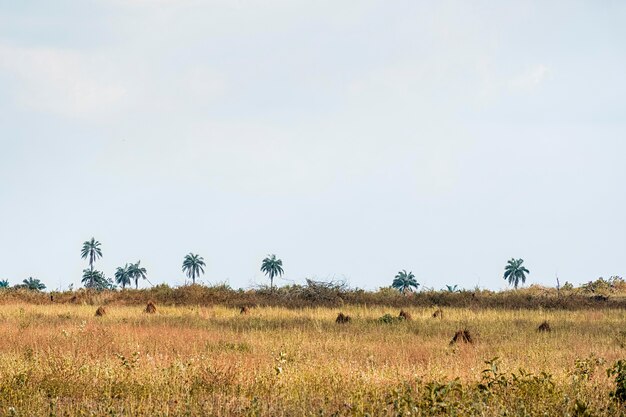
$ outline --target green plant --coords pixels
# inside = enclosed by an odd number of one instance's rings
[[[90,268],[93,272],[93,264],[98,258],[102,257],[101,243],[97,241],[92,236],[91,240],[84,242],[81,252],[81,257],[84,259],[88,259]]]
[[[277,258],[275,254],[271,254],[262,261],[261,272],[265,273],[270,279],[270,290],[273,290],[273,278],[276,276],[281,276],[284,272],[282,264],[282,260]]]
[[[112,281],[106,278],[103,272],[95,270],[85,269],[83,271],[83,275],[81,281],[84,284],[85,288],[98,290],[113,289],[114,285]]]
[[[190,253],[185,256],[182,267],[182,271],[186,273],[187,277],[191,278],[193,283],[195,284],[195,280],[200,274],[200,273],[204,274],[204,268],[206,265],[202,257],[197,254]]]
[[[9,288],[10,284],[9,284],[8,280],[0,280],[0,289],[4,289]]]
[[[30,290],[39,291],[43,290],[47,287],[38,279],[35,279],[31,277],[27,278],[29,279],[25,279],[24,278],[22,287],[23,287]]]
[[[127,272],[129,279],[131,279],[135,281],[136,289],[138,288],[138,282],[140,278],[147,279],[147,273],[146,268],[140,266],[140,261],[136,261],[138,263],[130,264],[127,270]]]
[[[626,360],[618,360],[612,367],[607,370],[607,377],[614,377],[615,385],[615,390],[610,392],[610,397],[620,403],[626,402]]]
[[[405,295],[410,292],[417,290],[420,284],[416,281],[415,276],[412,272],[407,272],[406,270],[402,270],[396,275],[392,284],[392,287],[400,292]]]
[[[505,268],[504,279],[508,280],[509,284],[515,286],[516,290],[520,283],[525,283],[526,279],[526,274],[529,274],[529,270],[523,266],[523,259],[513,259],[509,260]]]
[[[114,276],[115,276],[115,281],[117,284],[122,286],[122,289],[125,289],[126,285],[130,285],[131,283],[131,278],[129,272],[130,265],[128,264],[127,264],[123,267],[119,267],[117,268]]]

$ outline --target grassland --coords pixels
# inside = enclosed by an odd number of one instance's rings
[[[107,306],[106,316],[94,317],[96,306],[64,304],[39,305],[21,303],[0,305],[0,415],[14,415],[412,415],[619,415],[624,409],[608,395],[616,386],[605,370],[625,355],[626,311],[613,309],[574,311],[561,311],[446,308],[443,319],[432,318],[432,308],[411,308],[413,320],[384,323],[378,319],[386,313],[398,315],[394,308],[343,306],[341,310],[352,317],[351,324],[335,325],[336,308],[289,309],[276,307],[253,308],[247,316],[232,307],[158,306],[157,314],[145,314],[141,306]],[[476,341],[472,344],[448,345],[452,336],[460,327],[469,329]],[[537,333],[536,327],[544,320],[549,320],[553,332]]]

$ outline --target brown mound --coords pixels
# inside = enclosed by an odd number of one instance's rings
[[[95,313],[95,316],[99,317],[103,316],[107,314],[106,308],[103,306],[99,306]]]
[[[399,314],[399,318],[403,319],[407,321],[413,320],[412,319],[412,317],[410,313],[406,311],[402,310],[401,310]]]
[[[439,308],[432,314],[433,319],[434,318],[438,318],[443,319],[443,310]]]
[[[348,323],[351,321],[351,317],[347,315],[344,315],[341,311],[336,318],[336,323],[341,324]]]
[[[250,309],[248,307],[244,306],[240,307],[240,314],[244,315],[249,313]]]
[[[468,343],[472,344],[474,342],[470,333],[467,329],[463,329],[456,332],[450,343],[450,345],[454,345],[453,344],[462,342],[463,343]]]
[[[551,332],[551,328],[548,322],[546,321],[542,322],[537,329],[538,332]]]
[[[78,297],[75,295],[71,297],[70,302],[70,303],[74,303],[74,304],[78,302]]]
[[[146,307],[145,312],[149,314],[153,314],[156,313],[156,308],[155,304],[151,301],[149,301]]]

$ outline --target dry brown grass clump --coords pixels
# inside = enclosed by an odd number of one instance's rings
[[[149,314],[153,314],[157,312],[155,304],[151,301],[149,301],[145,309],[145,312]]]
[[[471,344],[473,343],[473,339],[470,333],[467,329],[462,329],[464,330],[458,330],[455,334],[450,343],[450,345],[452,345],[456,343],[467,343]]]
[[[250,309],[249,308],[245,306],[241,306],[240,309],[240,314],[245,315],[249,313],[250,311]]]
[[[75,295],[70,298],[70,303],[76,304],[78,301],[78,297]]]
[[[99,306],[95,313],[96,318],[97,317],[100,317],[106,315],[107,313],[106,308],[103,306]]]
[[[436,309],[432,315],[433,318],[438,318],[443,319],[443,310],[440,308]]]
[[[336,318],[336,323],[341,324],[349,323],[351,321],[351,317],[348,315],[344,315],[341,311]]]
[[[537,329],[538,332],[551,332],[551,328],[548,322],[546,321],[545,321],[541,323]]]
[[[410,313],[406,311],[402,310],[401,310],[399,314],[399,318],[403,319],[407,321],[413,320],[412,319],[412,317]]]

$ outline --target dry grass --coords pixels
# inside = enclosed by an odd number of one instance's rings
[[[446,320],[432,320],[432,308],[412,309],[412,320],[383,326],[377,319],[389,309],[345,306],[342,315],[352,317],[351,326],[335,326],[336,309],[327,308],[293,310],[260,306],[253,315],[240,316],[238,308],[189,306],[185,307],[159,306],[159,315],[146,315],[142,306],[117,306],[96,319],[90,305],[55,304],[47,305],[13,304],[0,307],[0,415],[289,415],[405,415],[418,404],[423,415],[444,415],[441,404],[453,404],[461,415],[519,415],[524,408],[526,415],[572,415],[576,399],[585,403],[595,415],[618,415],[608,396],[613,383],[603,370],[626,353],[617,341],[626,325],[626,311],[618,310],[569,312],[561,311],[446,309]],[[551,374],[555,387],[548,389],[534,380],[484,397],[476,387],[487,367],[483,361],[499,356],[499,370],[508,375],[521,369],[534,375]],[[435,406],[428,403],[434,384],[452,384],[457,377],[459,385]],[[481,337],[472,344],[457,343],[449,347],[450,335],[466,326]],[[558,324],[558,332],[537,334],[535,324],[544,320]],[[607,364],[594,370],[590,354]]]

